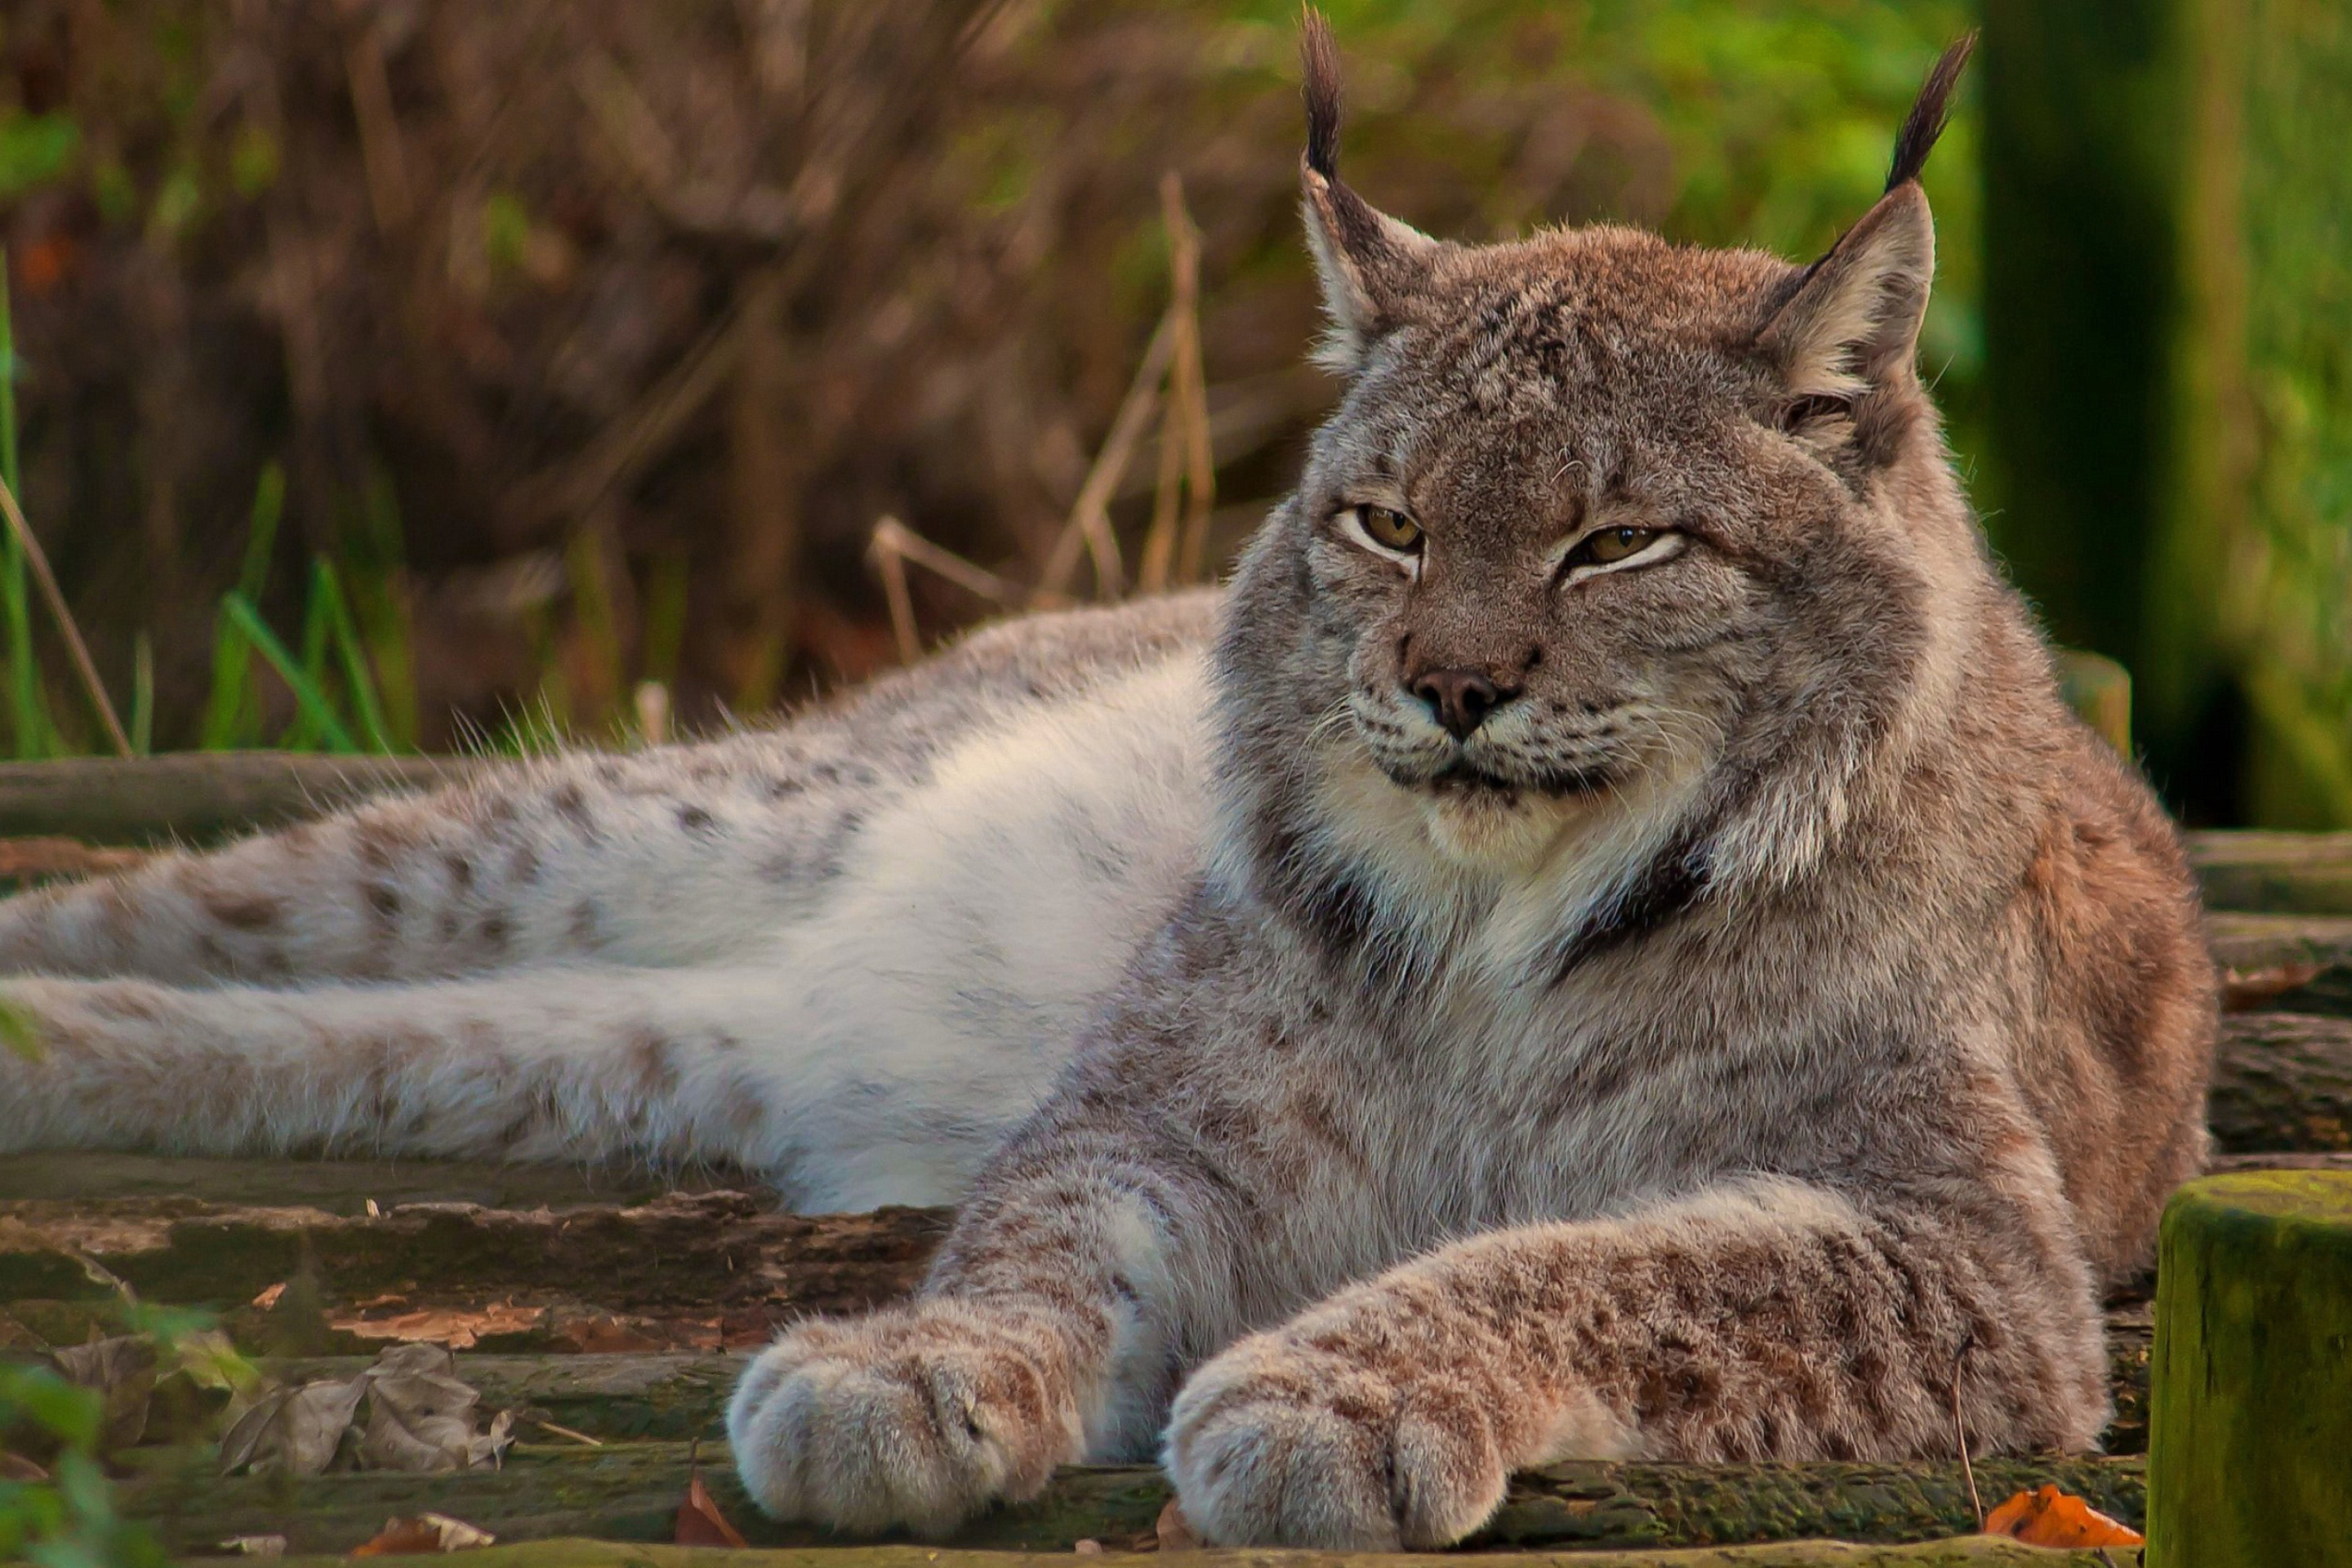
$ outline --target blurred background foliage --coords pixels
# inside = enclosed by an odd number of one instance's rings
[[[0,241],[8,247],[21,493],[136,742],[159,745],[441,746],[700,727],[857,677],[901,655],[891,600],[925,641],[994,610],[1006,584],[1036,584],[1093,498],[1130,563],[1181,488],[1219,561],[1286,485],[1302,439],[1336,389],[1300,360],[1316,321],[1294,216],[1297,116],[1289,0],[14,0],[0,15]],[[2202,818],[2352,819],[2326,771],[2352,769],[2347,548],[2345,200],[2326,142],[2244,108],[2285,95],[2337,125],[2352,64],[2327,0],[1333,0],[1349,71],[1349,176],[1375,202],[1429,230],[1474,239],[1602,216],[1810,258],[1874,199],[1899,115],[1940,45],[1987,14],[1989,57],[1930,172],[1941,268],[1924,355],[1994,539],[2064,637],[2149,672],[2142,729],[2161,777]],[[100,744],[54,637],[0,557],[8,750],[31,756]],[[1108,466],[1178,271],[1160,184],[1172,170],[1198,234],[1200,408],[1188,425],[1181,347],[1163,405]],[[2107,237],[2133,277],[2072,276],[2070,330],[2034,311],[2032,237],[2105,220],[2103,177],[2139,203]],[[2226,216],[2205,223],[2246,320],[2192,300],[2170,258],[2205,213],[2254,199],[2299,215],[2285,236]],[[882,517],[982,572],[875,571]],[[2071,376],[2121,300],[2137,345],[2091,393]],[[2290,288],[2335,303],[2317,348],[2258,280],[2300,268]],[[2096,415],[2112,429],[2100,483],[2069,478],[2070,426]],[[2277,374],[2198,376],[2266,332]],[[2211,64],[2199,16],[2263,11]],[[2025,168],[2032,207],[1985,210],[2004,165]],[[2230,517],[2200,537],[2180,512],[2191,492]],[[1198,433],[1213,485],[1194,482],[1175,447]],[[2194,422],[2206,468],[2172,455]]]

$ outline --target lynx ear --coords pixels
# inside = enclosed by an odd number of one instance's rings
[[[1950,96],[1976,43],[1972,33],[1949,46],[1932,69],[1898,136],[1884,197],[1806,273],[1759,336],[1758,346],[1779,368],[1788,393],[1783,423],[1802,423],[1824,414],[1842,415],[1864,392],[1909,382],[1934,269],[1934,226],[1918,176],[1946,122]]]
[[[1758,345],[1778,367],[1791,402],[1851,400],[1874,388],[1908,378],[1934,268],[1934,231],[1925,195],[1915,181],[1889,193],[1814,266],[1759,337]]]
[[[1308,241],[1320,277],[1329,328],[1315,356],[1318,362],[1339,375],[1350,375],[1360,367],[1371,344],[1400,322],[1407,301],[1423,279],[1441,243],[1370,206],[1338,178],[1337,150],[1341,102],[1338,51],[1327,21],[1310,7],[1303,13],[1301,39],[1308,141],[1302,163],[1303,207]]]

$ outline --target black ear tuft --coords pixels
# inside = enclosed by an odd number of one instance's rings
[[[1976,46],[1978,35],[1972,30],[1948,46],[1931,70],[1898,134],[1885,189],[1889,192],[1919,178],[1925,164],[1947,122],[1949,98]]]
[[[1306,159],[1308,169],[1328,180],[1336,180],[1338,142],[1341,108],[1340,68],[1338,48],[1327,19],[1310,5],[1302,9],[1300,44],[1307,126]]]

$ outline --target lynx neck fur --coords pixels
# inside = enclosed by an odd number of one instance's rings
[[[765,1173],[794,1205],[960,1203],[960,1219],[919,1300],[868,1318],[800,1323],[752,1365],[730,1414],[735,1462],[770,1510],[847,1526],[944,1531],[996,1498],[1034,1494],[1057,1463],[1162,1453],[1194,1525],[1219,1542],[1382,1547],[1454,1542],[1493,1511],[1512,1468],[1570,1457],[1886,1458],[1948,1453],[1956,1403],[1979,1448],[2091,1446],[2106,1416],[2097,1289],[2145,1261],[2162,1198],[2200,1163],[2214,986],[2176,835],[2140,779],[2066,711],[2029,613],[1990,563],[1914,366],[1934,242],[1918,176],[1965,49],[1941,61],[1900,136],[1885,195],[1811,267],[1601,226],[1477,247],[1434,240],[1371,208],[1339,178],[1337,54],[1309,16],[1304,208],[1333,324],[1322,353],[1346,395],[1223,591],[1014,622],[775,730],[623,757],[566,756],[0,907],[5,991],[47,1047],[4,1068],[6,1145],[728,1162]]]

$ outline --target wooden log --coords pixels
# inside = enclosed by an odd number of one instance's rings
[[[908,1545],[734,1549],[628,1543],[567,1539],[479,1548],[466,1552],[467,1568],[1070,1568],[1071,1554],[938,1550]],[[1574,1568],[2116,1568],[2118,1559],[2095,1549],[2063,1551],[2027,1546],[2004,1537],[1972,1536],[1903,1545],[1873,1545],[1832,1542],[1787,1542],[1723,1548],[1579,1552],[1572,1560]],[[1320,1552],[1251,1550],[1202,1552],[1184,1558],[1201,1568],[1436,1568],[1460,1563],[1458,1555]],[[1555,1554],[1496,1552],[1480,1554],[1479,1568],[1564,1568]],[[339,1557],[280,1558],[282,1568],[348,1568],[348,1560]],[[1120,1552],[1118,1543],[1106,1543],[1108,1555]]]
[[[2187,835],[2188,848],[2209,909],[2287,914],[2352,915],[2352,833],[2315,834],[2262,831],[2209,831]]]
[[[202,842],[259,827],[282,826],[376,794],[427,788],[455,781],[488,764],[470,758],[338,756],[265,752],[178,753],[137,759],[80,758],[48,762],[0,763],[0,837],[61,837],[101,844],[158,846],[178,841]]]
[[[469,1203],[490,1208],[525,1209],[641,1205],[668,1194],[760,1190],[757,1179],[739,1171],[699,1169],[661,1173],[643,1168],[426,1160],[281,1158],[237,1159],[76,1151],[0,1155],[0,1205],[17,1200],[64,1200],[79,1205],[125,1200],[166,1200],[239,1206],[300,1207],[344,1216],[363,1215],[371,1202],[382,1208],[419,1202]]]
[[[459,1352],[457,1374],[479,1391],[484,1409],[513,1409],[525,1423],[545,1423],[604,1441],[719,1439],[725,1405],[750,1353],[660,1352],[553,1355]],[[2112,1306],[2105,1314],[2111,1393],[2117,1413],[2103,1445],[2108,1453],[2132,1454],[2145,1451],[2149,1352],[2153,1324],[2149,1303],[2138,1300]],[[271,1376],[288,1383],[348,1380],[370,1363],[373,1355],[267,1358],[262,1364]]]
[[[673,1194],[635,1205],[583,1202],[523,1210],[446,1201],[396,1205],[369,1215],[358,1195],[389,1174],[427,1191],[437,1184],[430,1164],[194,1162],[110,1155],[94,1166],[132,1188],[181,1175],[238,1191],[282,1168],[286,1186],[310,1184],[325,1206],[249,1205],[191,1196],[0,1199],[0,1303],[108,1301],[117,1277],[152,1300],[231,1308],[302,1273],[326,1301],[350,1303],[397,1292],[411,1306],[491,1301],[592,1303],[614,1311],[719,1316],[743,1310],[779,1320],[797,1312],[852,1310],[898,1297],[913,1287],[952,1217],[947,1209],[889,1209],[845,1216],[772,1213],[765,1194],[728,1191]],[[2250,1013],[2231,1017],[2212,1103],[2213,1121],[2229,1148],[2315,1153],[2352,1152],[2352,1020]],[[21,1188],[68,1183],[79,1156],[26,1157],[15,1168]],[[492,1180],[497,1170],[458,1165],[448,1175],[455,1184]],[[50,1324],[42,1336],[79,1338],[72,1325]],[[45,1174],[39,1159],[63,1162]]]
[[[647,1205],[517,1212],[466,1204],[412,1204],[374,1215],[342,1216],[310,1209],[215,1205],[191,1200],[23,1201],[0,1204],[0,1302],[110,1295],[77,1260],[88,1258],[151,1300],[185,1303],[236,1303],[303,1272],[331,1297],[351,1300],[430,1284],[440,1291],[564,1297],[617,1305],[710,1309],[758,1302],[785,1311],[858,1310],[910,1290],[947,1226],[949,1211],[887,1208],[866,1214],[811,1216],[772,1212],[764,1197],[727,1192],[666,1195]]]
[[[546,1436],[548,1424],[604,1442],[724,1440],[723,1415],[728,1397],[751,1358],[748,1352],[665,1352],[522,1355],[460,1352],[456,1357],[457,1376],[479,1392],[484,1410],[513,1409],[521,1424],[519,1435],[534,1441],[559,1442],[562,1436]],[[371,1363],[373,1356],[268,1358],[261,1364],[269,1376],[289,1384],[350,1379]]]
[[[126,1514],[149,1522],[175,1553],[203,1549],[236,1534],[286,1533],[290,1552],[348,1551],[395,1514],[447,1513],[513,1542],[575,1535],[625,1542],[667,1540],[690,1473],[688,1445],[644,1443],[560,1449],[518,1444],[502,1468],[427,1476],[356,1472],[293,1481],[282,1477],[219,1479],[194,1449],[148,1457],[120,1495]],[[1535,1550],[1616,1546],[1671,1547],[1830,1538],[1887,1543],[1931,1540],[1976,1529],[1966,1480],[1957,1458],[1950,1462],[1701,1466],[1596,1462],[1559,1465],[1515,1478],[1502,1510],[1470,1545]],[[954,1534],[951,1545],[994,1550],[1068,1551],[1079,1539],[1125,1544],[1150,1532],[1171,1492],[1156,1468],[1067,1467],[1036,1500],[992,1510]],[[2142,1465],[2135,1458],[1980,1458],[1974,1466],[1978,1489],[1990,1503],[2028,1487],[2054,1482],[2116,1517],[2137,1524],[2145,1503]],[[765,1520],[742,1490],[725,1448],[705,1444],[698,1451],[703,1479],[719,1506],[754,1544],[801,1545],[838,1539],[811,1528]]]
[[[2223,911],[2209,914],[2206,924],[2209,942],[2218,965],[2245,973],[2304,964],[2318,971],[2352,965],[2352,916],[2283,915]]]
[[[2162,1226],[2151,1434],[2156,1506],[2147,1558],[2152,1568],[2293,1568],[2352,1561],[2352,1173],[2273,1172],[2212,1177],[2185,1185],[2168,1206]]]
[[[2081,719],[2105,740],[2120,756],[2128,759],[2133,755],[2131,734],[2131,683],[2129,674],[2120,663],[2105,656],[2079,649],[2062,649],[2056,657],[2061,687],[2067,701]]]
[[[2208,1114],[2219,1146],[2234,1153],[2281,1151],[2338,1152],[2352,1150],[2352,1019],[2285,1013],[2249,1013],[2225,1017],[2222,1045],[2217,1055]]]

